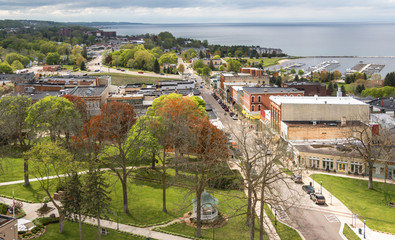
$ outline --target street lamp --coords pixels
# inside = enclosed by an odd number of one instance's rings
[[[324,182],[320,181],[321,187],[321,195],[322,193],[322,183]]]
[[[366,219],[364,219],[364,239],[366,239],[366,228],[365,230],[366,223]]]
[[[275,209],[275,227],[277,224],[277,220],[276,219],[277,213],[277,209]]]

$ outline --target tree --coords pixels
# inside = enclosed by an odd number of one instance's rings
[[[61,98],[48,96],[43,99],[37,102],[31,106],[28,110],[28,114],[26,118],[26,122],[35,129],[36,132],[44,133],[48,131],[50,135],[52,141],[54,142],[56,137],[61,140],[60,135],[66,131],[74,127],[75,123],[80,117],[75,109],[73,104],[65,98]]]
[[[162,55],[159,59],[159,64],[162,65],[166,63],[171,64],[177,64],[178,60],[178,59],[177,55],[173,52],[168,52],[170,53],[166,53]]]
[[[12,68],[8,63],[9,62],[2,62],[4,63],[0,63],[0,73],[3,73],[8,74],[13,73],[13,69]]]
[[[229,154],[229,149],[227,145],[227,140],[224,133],[210,123],[207,117],[191,125],[191,135],[188,142],[186,151],[190,154],[196,156],[196,161],[192,161],[188,159],[184,158],[184,161],[182,165],[186,170],[194,175],[194,189],[196,205],[196,236],[201,238],[201,228],[202,224],[201,219],[201,196],[206,187],[211,179],[217,175],[213,174],[215,168],[219,166],[221,162],[225,162],[228,158]]]
[[[209,67],[213,72],[215,69],[215,68],[212,60],[211,59],[209,63]]]
[[[106,189],[110,186],[106,182],[106,180],[103,175],[104,173],[98,169],[89,169],[85,176],[84,181],[85,179],[85,184],[83,188],[83,193],[84,191],[83,197],[84,209],[86,209],[86,212],[96,217],[98,225],[98,239],[101,240],[101,231],[100,218],[107,215],[109,213],[110,209],[109,210],[111,199],[109,196],[109,192]]]
[[[194,61],[193,64],[193,69],[196,70],[204,67],[204,63],[203,60],[196,60],[198,61]]]
[[[304,73],[305,72],[301,69],[298,70],[298,75],[303,75]]]
[[[178,174],[178,165],[182,158],[182,150],[190,137],[190,131],[189,131],[191,122],[195,122],[195,119],[200,119],[207,114],[204,107],[197,100],[197,98],[187,97],[182,97],[182,95],[173,93],[174,94],[164,95],[154,100],[152,106],[148,109],[147,116],[149,116],[150,126],[150,134],[156,139],[156,143],[150,145],[154,148],[158,148],[158,144],[162,150],[162,156],[158,156],[162,166],[162,177],[163,207],[163,211],[166,212],[166,155],[166,150],[170,148],[174,149],[175,155],[173,162],[176,169],[176,174]]]
[[[20,61],[19,60],[15,60],[12,64],[11,66],[13,70],[19,70],[24,68],[24,67]]]
[[[292,74],[296,74],[296,70],[295,69],[291,69],[290,73]]]
[[[184,73],[185,69],[185,68],[184,64],[179,64],[178,69],[178,70],[182,75]]]
[[[238,60],[234,60],[230,59],[232,60],[227,61],[227,69],[228,71],[239,72],[242,65],[241,64]]]
[[[210,76],[211,72],[211,69],[209,67],[205,66],[202,70],[202,75],[205,76]]]
[[[72,156],[67,150],[60,146],[56,143],[52,142],[44,142],[38,144],[28,151],[25,155],[30,161],[32,175],[36,178],[40,186],[44,191],[49,199],[53,204],[58,211],[59,215],[59,232],[62,233],[64,232],[64,228],[65,212],[63,206],[58,203],[53,197],[53,184],[48,178],[52,175],[56,176],[53,181],[55,181],[60,185],[64,185],[65,178],[59,174],[63,172],[67,172],[71,169],[78,169],[79,164],[75,164],[72,160]]]
[[[102,151],[103,159],[103,163],[114,172],[119,179],[122,185],[124,209],[124,213],[129,213],[127,187],[128,179],[135,167],[141,164],[145,158],[145,153],[140,151],[140,147],[144,146],[144,135],[147,131],[144,131],[146,126],[142,125],[134,126],[136,122],[136,114],[133,107],[126,103],[111,102],[106,104],[102,107],[102,113],[94,119],[98,127],[98,130],[96,134],[101,136],[101,138],[111,143]]]
[[[47,54],[46,59],[46,63],[50,65],[57,64],[59,63],[60,57],[59,53],[55,52],[51,52]]]
[[[81,54],[86,60],[88,58],[87,49],[86,45],[84,45],[82,50]]]
[[[23,151],[30,148],[33,142],[32,127],[28,125],[25,120],[28,114],[28,110],[31,105],[31,99],[26,96],[7,96],[0,99],[0,132],[3,137],[9,136],[10,140],[18,141],[21,149]],[[28,159],[24,157],[24,185],[27,186],[29,185],[28,163]]]
[[[395,72],[391,72],[387,74],[384,80],[384,86],[390,86],[395,87]]]
[[[159,63],[157,59],[155,59],[154,68],[154,72],[156,73],[160,73],[160,67]]]
[[[393,149],[394,144],[393,140],[394,138],[394,134],[393,129],[391,129],[383,122],[379,122],[379,125],[373,126],[367,121],[361,121],[357,126],[353,126],[350,132],[346,135],[347,140],[347,144],[344,150],[347,151],[352,151],[356,156],[361,158],[365,163],[368,172],[369,178],[368,185],[368,189],[373,190],[373,171],[375,164],[379,161],[385,162],[389,160],[388,157],[393,156],[394,148]],[[379,127],[375,129],[376,126]]]

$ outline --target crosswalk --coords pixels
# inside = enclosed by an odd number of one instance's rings
[[[284,221],[289,220],[289,218],[288,214],[284,210],[282,206],[273,206],[275,207],[271,210],[274,212],[276,212],[277,215],[280,220]]]
[[[334,215],[324,215],[325,217],[328,221],[328,222],[333,223],[340,222],[338,218]]]

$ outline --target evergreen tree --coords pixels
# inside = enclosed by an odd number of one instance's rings
[[[331,93],[332,93],[334,89],[331,81],[328,85],[327,90]]]
[[[110,203],[111,199],[109,196],[109,192],[106,190],[109,186],[106,182],[105,178],[103,176],[103,172],[97,169],[90,169],[87,173],[85,177],[85,184],[83,190],[84,194],[83,197],[84,208],[88,214],[96,217],[98,226],[98,239],[101,240],[101,234],[100,217],[105,216],[109,213],[110,209]]]
[[[294,79],[294,81],[299,81],[299,76],[297,74]]]
[[[156,73],[160,73],[160,67],[159,63],[157,59],[155,59],[154,68],[154,72]]]
[[[390,72],[392,73],[388,73],[385,78],[384,82],[384,86],[390,86],[395,87],[395,72]]]
[[[209,67],[213,72],[215,69],[214,65],[212,61],[213,60],[210,60]]]
[[[84,45],[83,48],[82,53],[81,53],[84,58],[87,59],[88,58],[86,45]]]
[[[85,61],[82,61],[80,65],[80,70],[84,71],[85,69],[86,71],[86,66]]]

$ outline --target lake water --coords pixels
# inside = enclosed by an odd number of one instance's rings
[[[157,34],[163,31],[170,31],[174,36],[204,40],[208,40],[210,44],[233,45],[251,45],[272,48],[281,48],[285,53],[295,56],[395,56],[395,23],[380,24],[366,23],[320,23],[271,24],[145,24],[121,25],[109,26],[120,35],[132,35],[149,33],[152,34]]]
[[[142,24],[120,25],[110,26],[111,30],[116,31],[118,35],[133,35],[149,33],[152,34],[157,34],[164,31],[169,31],[176,37],[192,38],[202,40],[208,40],[209,44],[234,45],[251,45],[270,48],[281,48],[283,52],[293,56],[303,56],[308,58],[301,59],[293,62],[305,63],[306,65],[300,68],[305,69],[309,67],[331,59],[335,59],[339,61],[340,65],[338,70],[342,72],[362,61],[366,63],[386,64],[386,66],[380,73],[383,77],[387,73],[395,70],[395,58],[383,56],[395,56],[395,23],[283,23],[259,24],[261,23],[235,24]],[[307,57],[310,56],[378,56],[379,58],[326,58]]]

